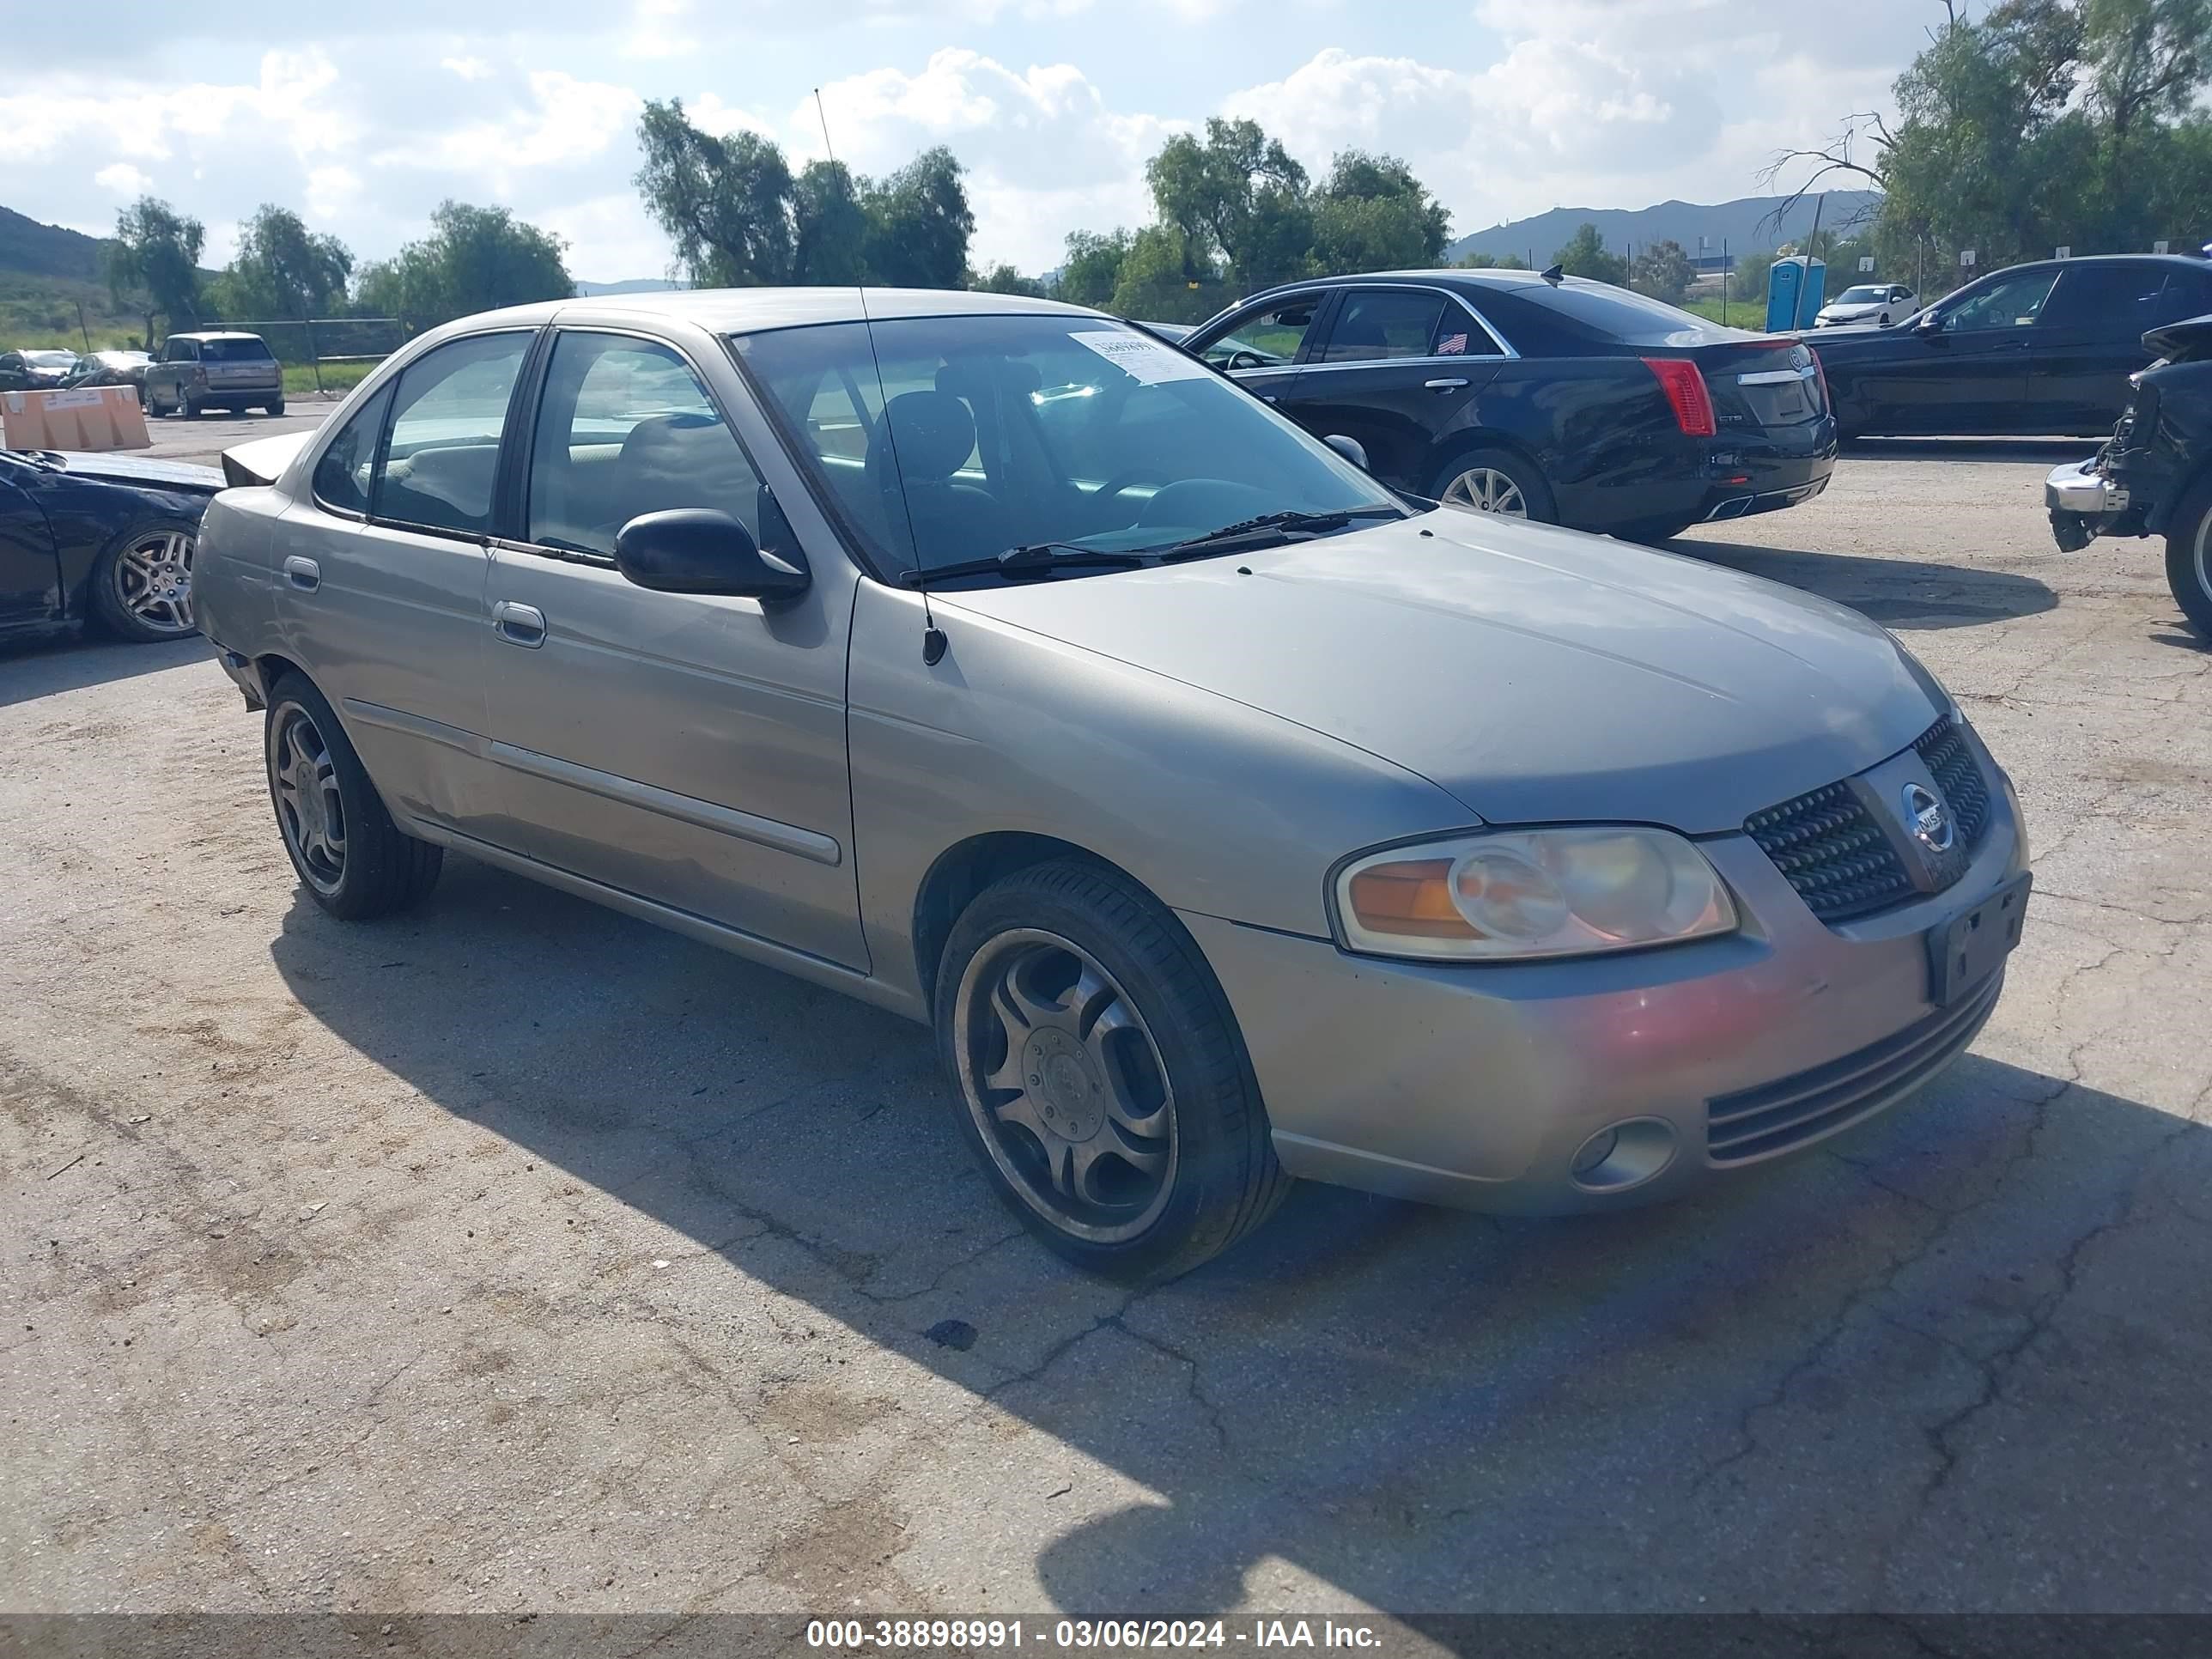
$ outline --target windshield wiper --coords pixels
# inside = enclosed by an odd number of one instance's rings
[[[915,587],[942,579],[982,574],[1022,576],[1058,568],[1138,567],[1149,562],[1144,554],[1089,548],[1075,543],[1048,541],[1015,546],[993,556],[903,571],[897,579],[902,586]]]
[[[1269,534],[1319,533],[1343,528],[1354,520],[1380,517],[1399,518],[1405,516],[1398,507],[1378,505],[1374,507],[1322,512],[1285,511],[1258,516],[1213,530],[1152,551],[1164,562],[1217,550],[1223,545]]]

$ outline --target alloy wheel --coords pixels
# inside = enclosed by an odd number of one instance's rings
[[[1490,467],[1475,467],[1461,473],[1448,484],[1442,496],[1444,501],[1469,507],[1504,516],[1525,519],[1530,517],[1527,501],[1519,486],[1507,474]]]
[[[976,952],[961,977],[954,1012],[959,1080],[967,1108],[990,1158],[1027,1205],[1056,1230],[1095,1243],[1115,1243],[1138,1237],[1160,1215],[1174,1188],[1179,1151],[1172,1090],[1158,1044],[1127,993],[1093,956],[1066,938],[1040,930],[1018,929],[1000,933]]]
[[[2212,605],[2212,507],[2209,507],[2198,520],[2193,551],[2194,573],[2198,587],[2207,604]]]
[[[284,705],[278,714],[267,762],[281,830],[305,878],[320,892],[333,892],[343,878],[346,851],[346,819],[334,762],[327,742],[307,711],[295,703]]]
[[[117,556],[114,578],[122,607],[152,632],[180,635],[194,631],[191,596],[191,575],[196,539],[189,531],[155,531],[133,541]]]

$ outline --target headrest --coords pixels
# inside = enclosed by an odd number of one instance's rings
[[[885,422],[895,446],[899,474],[908,483],[943,481],[966,463],[975,444],[975,420],[968,406],[959,398],[939,390],[906,392],[890,400],[885,409]]]

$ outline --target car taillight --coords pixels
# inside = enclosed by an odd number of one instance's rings
[[[1826,379],[1824,365],[1819,356],[1817,350],[1812,350],[1808,353],[1812,358],[1820,392],[1820,407],[1825,411],[1832,408],[1828,384]]]
[[[1710,392],[1696,364],[1686,359],[1644,358],[1644,362],[1658,380],[1683,434],[1698,437],[1712,436],[1717,434],[1717,422]]]

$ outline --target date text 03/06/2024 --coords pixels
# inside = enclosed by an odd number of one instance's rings
[[[1330,1618],[1252,1618],[1244,1620],[935,1619],[852,1619],[810,1620],[805,1631],[808,1646],[838,1651],[893,1651],[1022,1650],[1073,1652],[1203,1649],[1337,1649],[1377,1652],[1382,1648],[1382,1633],[1371,1624]]]

